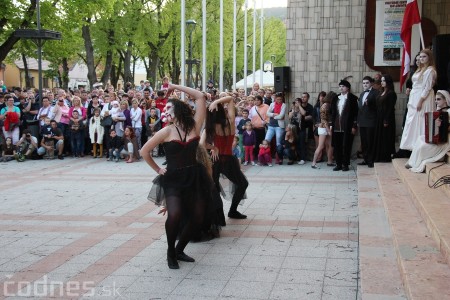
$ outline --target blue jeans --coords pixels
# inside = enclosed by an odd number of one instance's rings
[[[278,146],[282,144],[282,140],[284,136],[285,129],[280,127],[268,126],[268,129],[265,136],[265,140],[269,141],[269,144],[275,134],[276,137],[276,145]]]
[[[74,156],[78,156],[82,154],[83,148],[82,150],[82,145],[84,137],[84,135],[82,132],[82,130],[76,132],[72,131],[71,134],[71,143],[72,153]]]
[[[108,152],[109,152],[109,157],[111,160],[114,159],[120,159],[120,153],[122,150],[122,148],[118,149],[114,149],[110,148]]]
[[[134,128],[133,127],[136,138],[138,149],[142,148],[141,147],[141,141],[142,127],[138,128]]]

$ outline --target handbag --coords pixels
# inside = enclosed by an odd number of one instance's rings
[[[37,125],[39,124],[39,120],[37,119],[37,115],[34,115],[32,118],[28,119],[25,120],[25,121],[29,126],[33,125]]]
[[[107,116],[103,118],[102,118],[100,122],[100,125],[104,127],[108,127],[112,125],[113,124],[113,120],[111,116]]]
[[[266,122],[264,120],[258,111],[256,107],[255,106],[255,110],[259,116],[261,118],[262,122]],[[269,124],[265,123],[264,124],[265,131],[269,130],[268,129],[268,125]]]
[[[104,127],[110,127],[113,123],[113,121],[111,115],[104,117],[100,120],[100,125]],[[109,103],[108,108],[109,111],[111,109],[111,105]]]

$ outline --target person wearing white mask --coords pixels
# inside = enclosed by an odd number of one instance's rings
[[[413,150],[409,159],[405,166],[406,168],[410,169],[410,171],[418,173],[424,172],[426,164],[429,163],[435,162],[443,158],[450,149],[450,136],[448,133],[448,128],[443,130],[446,130],[448,137],[447,142],[442,144],[433,144],[425,142],[425,136],[423,135],[419,137],[414,145]],[[445,90],[438,90],[436,94],[435,100],[437,111],[446,112],[450,114],[450,94]],[[439,119],[436,120],[438,127],[444,126],[443,122]]]

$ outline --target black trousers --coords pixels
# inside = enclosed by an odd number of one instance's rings
[[[352,150],[353,138],[354,137],[351,133],[337,132],[333,132],[332,140],[333,140],[334,153],[334,157],[336,162],[336,166],[349,166],[350,164],[351,148]]]
[[[373,147],[374,141],[375,127],[360,127],[361,149],[362,147],[363,156],[364,160],[366,163],[371,164],[374,162],[373,155]]]
[[[246,190],[248,186],[248,182],[245,176],[241,171],[239,162],[236,157],[229,155],[220,155],[218,161],[214,162],[213,167],[213,179],[215,184],[218,191],[220,190],[220,185],[219,180],[220,174],[225,175],[235,186],[235,188],[230,209],[231,212],[236,211],[238,206],[240,202],[243,198],[245,194]]]

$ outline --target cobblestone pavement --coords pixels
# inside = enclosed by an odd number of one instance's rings
[[[157,215],[158,209],[146,199],[154,173],[143,161],[131,164],[110,162],[93,158],[75,159],[67,158],[63,160],[0,163],[2,175],[0,182],[0,281],[3,288],[0,299],[32,298],[103,299],[336,299],[356,299],[358,292],[358,232],[357,181],[355,172],[335,172],[324,164],[316,171],[309,164],[303,165],[264,167],[244,167],[250,184],[247,193],[248,198],[239,210],[250,216],[247,220],[228,220],[219,238],[206,242],[189,244],[185,252],[197,259],[195,263],[180,262],[180,270],[169,270],[166,261],[166,240],[164,230],[164,217]],[[226,212],[230,202],[224,202]]]

